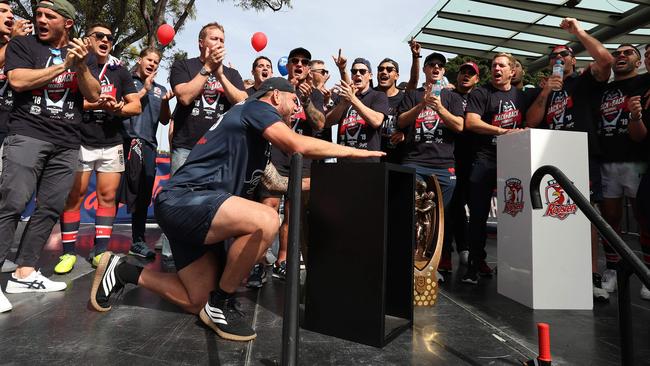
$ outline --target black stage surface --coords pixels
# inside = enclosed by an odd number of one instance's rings
[[[185,313],[145,290],[129,286],[111,312],[101,313],[89,310],[87,304],[93,270],[86,261],[80,259],[71,274],[52,278],[68,282],[68,289],[64,292],[45,294],[7,294],[15,309],[0,316],[0,365],[58,365],[81,364],[104,365],[275,365],[280,363],[284,283],[270,278],[266,286],[260,290],[241,289],[239,295],[249,318],[258,334],[257,340],[246,343],[225,341],[201,324],[197,317]],[[496,278],[483,280],[476,286],[460,283],[460,276],[464,268],[460,266],[460,275],[455,272],[443,286],[437,305],[431,308],[415,308],[414,328],[403,333],[383,349],[374,348],[300,329],[300,365],[517,365],[519,361],[535,357],[537,348],[536,322],[546,322],[551,324],[551,348],[554,365],[620,365],[616,295],[611,296],[609,304],[596,304],[593,311],[534,311],[498,294],[496,290]],[[636,365],[650,365],[650,303],[639,298],[639,281],[634,277],[632,287]],[[117,252],[127,252],[130,244],[130,227],[116,225],[110,249]],[[42,258],[42,272],[50,276],[61,246],[54,234]],[[90,226],[81,229],[80,253],[87,256],[94,232]],[[490,264],[495,266],[496,242],[490,238],[488,251]],[[148,241],[152,248],[159,236],[159,229],[150,228]],[[145,265],[155,270],[162,270],[158,254],[158,260]],[[630,236],[627,241],[638,252],[638,243]],[[0,281],[4,289],[8,274],[1,274]],[[457,259],[454,255],[454,269],[459,270]]]

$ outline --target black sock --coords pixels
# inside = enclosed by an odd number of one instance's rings
[[[115,270],[116,274],[120,280],[124,283],[129,283],[137,285],[141,273],[143,269],[143,267],[136,266],[126,262],[124,262],[117,266]]]
[[[228,293],[223,290],[218,286],[217,289],[213,290],[210,294],[210,301],[211,305],[214,305],[224,300],[226,300],[232,297],[234,293]]]

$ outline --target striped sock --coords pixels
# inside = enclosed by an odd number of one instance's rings
[[[63,249],[64,254],[75,254],[75,245],[77,238],[78,232],[80,225],[80,211],[64,211],[61,216],[60,222],[62,239]]]
[[[106,251],[111,237],[113,224],[116,211],[115,207],[105,207],[99,206],[96,212],[95,229],[95,256]]]

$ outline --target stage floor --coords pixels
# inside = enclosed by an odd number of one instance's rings
[[[61,247],[59,240],[53,235],[42,257],[42,272],[69,283],[66,292],[43,294],[6,294],[14,306],[12,311],[0,315],[0,364],[62,365],[77,364],[109,365],[275,365],[280,363],[284,282],[272,279],[260,290],[240,289],[241,302],[258,335],[256,340],[246,343],[225,341],[201,324],[197,317],[186,313],[145,290],[129,286],[110,313],[100,313],[89,310],[87,303],[93,271],[87,261],[79,260],[73,272],[64,276],[51,275]],[[516,365],[536,355],[537,345],[536,322],[548,322],[551,327],[551,348],[554,365],[620,365],[616,293],[604,304],[596,303],[592,311],[534,311],[498,294],[496,290],[496,278],[483,280],[476,286],[460,283],[460,277],[464,271],[454,255],[454,274],[444,283],[437,304],[431,308],[415,308],[414,328],[403,333],[382,349],[366,346],[300,329],[300,365]],[[650,302],[639,299],[639,281],[634,277],[632,286],[636,365],[650,365]],[[116,225],[110,250],[126,253],[130,245],[130,227]],[[87,256],[92,240],[92,227],[83,227],[81,231],[80,253]],[[496,263],[496,241],[489,239],[488,260],[492,266]],[[160,235],[158,228],[148,228],[148,242],[152,248]],[[142,263],[153,270],[162,270],[159,254],[155,262]],[[628,243],[638,252],[638,242],[628,237]],[[1,274],[0,279],[3,289],[9,274]]]

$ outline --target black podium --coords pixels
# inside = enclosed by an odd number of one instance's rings
[[[312,165],[311,176],[311,194],[309,206],[310,231],[308,248],[304,327],[313,331],[381,348],[413,323],[413,259],[414,237],[414,170],[389,163],[340,163]]]

